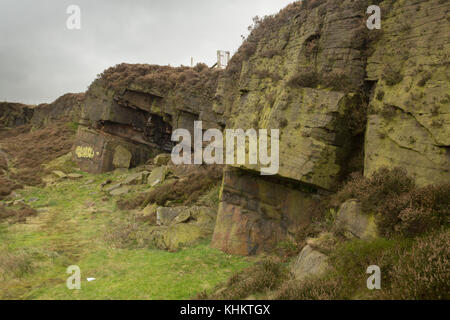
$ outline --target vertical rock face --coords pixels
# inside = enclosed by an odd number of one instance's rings
[[[0,126],[10,128],[30,124],[34,127],[42,127],[56,121],[69,121],[78,122],[81,112],[81,106],[84,100],[84,93],[75,94],[69,93],[60,97],[52,103],[33,106],[16,103],[12,103],[4,102],[0,103]]]
[[[375,95],[371,101],[372,111],[369,117],[365,146],[365,174],[368,176],[381,167],[404,167],[409,175],[415,178],[418,185],[438,184],[450,181],[450,76],[449,72],[450,32],[449,16],[450,2],[436,0],[410,1],[399,1],[392,3],[385,1],[385,14],[382,25],[383,35],[376,45],[374,54],[368,59],[367,72],[368,78],[377,82]]]
[[[0,105],[0,128],[3,127],[10,128],[20,126],[28,123],[31,119],[33,115],[33,107],[17,103],[2,102]]]
[[[214,109],[228,117],[227,128],[256,128],[279,129],[281,137],[280,146],[280,176],[311,184],[324,189],[333,190],[343,171],[348,158],[352,140],[351,124],[348,118],[352,118],[352,108],[363,108],[364,100],[360,95],[360,90],[364,84],[365,62],[363,41],[357,41],[360,36],[366,8],[361,6],[361,1],[313,1],[311,7],[298,2],[291,5],[275,16],[268,18],[259,24],[234,58],[224,77],[219,80],[218,99]]]
[[[75,122],[79,122],[81,111],[81,107],[84,101],[85,94],[83,93],[73,94],[75,93],[69,93],[60,97],[52,103],[48,104],[43,104],[39,105],[33,109],[33,116],[30,122],[35,127],[40,127],[45,126],[50,123],[56,121],[63,120]]]
[[[171,135],[174,129],[181,128],[193,131],[195,120],[203,120],[207,126],[219,127],[215,115],[211,110],[213,94],[216,87],[217,77],[220,71],[210,70],[206,66],[200,65],[194,68],[181,67],[177,68],[143,65],[132,65],[122,64],[105,71],[90,87],[86,95],[86,99],[82,109],[81,123],[74,148],[74,159],[84,170],[92,172],[103,172],[112,170],[118,167],[114,161],[115,150],[120,146],[132,155],[128,165],[132,167],[143,163],[157,154],[171,151],[173,146]],[[75,150],[88,150],[88,156]]]
[[[266,19],[259,24],[235,56],[223,77],[219,81],[217,102],[214,107],[215,111],[226,116],[228,128],[280,129],[280,168],[277,182],[268,181],[256,175],[250,175],[244,170],[230,171],[225,174],[219,212],[212,245],[230,253],[248,255],[270,250],[279,242],[289,240],[301,228],[308,224],[314,201],[321,201],[316,190],[334,190],[340,180],[347,172],[355,155],[361,154],[365,121],[364,117],[359,126],[355,124],[358,116],[367,102],[364,94],[365,42],[356,40],[361,36],[366,7],[361,6],[362,1],[313,1],[308,4],[294,3],[275,16]],[[298,186],[313,186],[309,194],[298,190],[290,184],[282,185],[288,181],[295,181]],[[362,167],[362,157],[360,156],[354,168]],[[243,166],[248,170],[255,170],[255,167]]]
[[[438,0],[422,1],[381,1],[382,13],[382,30],[369,30],[366,26],[368,1],[317,1],[292,4],[275,16],[256,22],[256,27],[235,56],[219,82],[214,110],[227,118],[227,128],[256,128],[281,129],[279,179],[290,179],[322,189],[333,191],[339,181],[352,171],[364,171],[367,177],[383,166],[406,168],[409,174],[415,178],[418,185],[439,184],[450,180],[449,118],[450,98],[448,65],[449,33],[448,14],[450,3]],[[255,223],[256,217],[265,220],[262,214],[245,215],[246,205],[229,196],[230,189],[242,199],[251,198],[248,185],[225,177],[220,210],[213,245],[232,253],[249,254],[261,249],[253,243],[264,243],[266,248],[285,238],[286,233],[280,232],[280,225],[276,223]],[[277,231],[263,240],[253,235],[267,235],[259,225],[270,225],[268,229]],[[305,207],[300,203],[295,214],[302,216]],[[245,166],[249,171],[256,168]]]
[[[229,167],[225,170],[219,210],[212,242],[212,246],[228,253],[243,255],[250,255],[260,253],[271,249],[281,241],[291,240],[298,231],[310,223],[311,213],[313,207],[320,199],[309,190],[290,187],[284,183],[268,178],[263,179],[255,174],[248,173],[236,168]]]
[[[311,209],[323,193],[333,192],[349,173],[359,171],[368,176],[383,166],[404,168],[421,185],[446,182],[450,179],[449,86],[448,58],[449,46],[448,1],[437,0],[397,1],[376,1],[382,8],[382,30],[369,30],[366,25],[368,0],[307,0],[293,3],[276,15],[255,21],[255,28],[232,59],[225,71],[215,71],[201,65],[194,68],[122,64],[105,71],[89,88],[84,102],[77,141],[74,146],[75,161],[85,170],[97,173],[112,170],[119,166],[136,166],[156,154],[172,150],[171,132],[179,127],[193,132],[194,121],[203,120],[203,129],[280,129],[280,167],[276,178],[259,177],[259,167],[247,165],[227,169],[224,176],[219,210],[212,245],[227,252],[248,255],[270,250],[279,242],[291,239],[294,233],[310,222]],[[127,161],[113,161],[120,158]]]

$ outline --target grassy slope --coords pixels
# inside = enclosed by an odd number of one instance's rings
[[[247,266],[252,262],[248,258],[232,257],[213,249],[206,242],[176,253],[147,249],[112,249],[104,239],[108,223],[115,219],[128,213],[117,209],[114,200],[105,196],[98,186],[107,179],[115,179],[117,174],[111,173],[97,176],[85,174],[83,178],[77,181],[67,180],[46,188],[28,188],[17,192],[27,200],[36,197],[39,201],[29,204],[39,211],[39,216],[28,219],[27,224],[1,225],[0,264],[2,260],[10,263],[10,274],[0,275],[0,299],[186,299],[227,279],[231,274]],[[65,269],[71,265],[80,265],[82,276],[82,289],[78,291],[67,290],[65,283],[68,276]],[[92,282],[85,281],[87,277],[97,278]],[[86,185],[91,179],[95,182]]]

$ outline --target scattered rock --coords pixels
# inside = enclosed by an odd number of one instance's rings
[[[89,185],[95,182],[95,180],[94,179],[90,179],[83,185]]]
[[[68,178],[73,179],[79,179],[83,177],[83,175],[74,173],[71,173],[67,175]]]
[[[323,232],[316,238],[308,238],[306,241],[307,245],[308,245],[314,249],[319,251],[325,254],[328,254],[332,252],[338,242],[333,233],[329,232]]]
[[[155,204],[148,204],[142,211],[141,210],[139,214],[141,218],[142,219],[147,222],[151,224],[149,225],[156,225],[157,223],[157,217],[156,213],[157,209],[157,205]]]
[[[106,181],[101,184],[101,188],[103,188],[107,185],[111,184],[112,182],[112,180],[108,180]]]
[[[64,172],[57,170],[51,172],[57,176],[62,179],[62,178],[66,178],[67,176]]]
[[[175,224],[186,223],[191,219],[192,215],[190,210],[184,210],[173,219],[173,223]]]
[[[123,186],[117,189],[115,189],[108,193],[112,196],[116,196],[123,195],[129,193],[129,187]]]
[[[355,237],[360,239],[367,240],[373,239],[377,237],[377,229],[374,215],[369,215],[365,214],[361,211],[360,204],[355,200],[349,200],[342,204],[336,216],[335,226],[338,230],[343,231],[344,235],[349,238],[353,238]]]
[[[150,175],[148,179],[148,184],[152,187],[153,187],[163,182],[165,178],[167,172],[167,168],[163,166],[162,167],[158,167],[153,170]]]
[[[180,249],[181,247],[191,245],[200,240],[211,236],[214,230],[216,214],[216,210],[208,207],[176,207],[174,208],[160,207],[156,209],[157,226],[151,237],[153,244],[158,243],[157,248],[173,251]],[[151,207],[147,210],[153,210]]]
[[[122,183],[124,185],[136,185],[145,184],[150,174],[151,173],[147,171],[143,171],[141,172],[129,175]]]
[[[39,198],[33,197],[34,198],[30,198],[28,201],[29,203],[33,203],[39,201]]]
[[[171,154],[161,154],[157,156],[154,159],[153,163],[158,166],[166,166],[171,160]]]
[[[14,206],[21,205],[25,204],[25,200],[23,199],[18,199],[20,200],[15,200],[13,203]]]
[[[156,209],[157,225],[170,225],[175,218],[182,212],[188,209],[185,207],[160,207]]]
[[[119,184],[115,184],[110,186],[106,189],[106,192],[110,193],[111,192],[122,187],[122,184],[121,183],[117,183]]]
[[[298,257],[294,264],[292,265],[291,270],[297,280],[302,280],[309,276],[313,275],[318,276],[322,275],[327,270],[328,266],[328,257],[322,253],[313,249],[311,246],[307,245],[301,252]]]

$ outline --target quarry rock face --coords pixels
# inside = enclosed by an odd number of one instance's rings
[[[81,114],[81,126],[74,148],[87,148],[96,149],[93,157],[85,157],[75,154],[74,160],[87,171],[94,172],[104,172],[112,170],[118,166],[113,164],[114,148],[121,148],[122,155],[126,149],[131,154],[129,168],[143,163],[159,154],[170,153],[174,145],[171,139],[172,131],[178,128],[189,129],[193,135],[194,121],[201,120],[210,127],[218,127],[217,120],[211,110],[215,81],[220,71],[216,70],[210,70],[206,67],[191,68],[183,67],[178,68],[141,65],[130,65],[122,64],[108,70],[89,87]],[[118,79],[128,76],[127,81],[121,83]],[[165,162],[167,158],[160,156],[159,161]],[[101,144],[103,152],[97,150]],[[89,139],[85,136],[89,131]]]
[[[428,1],[422,0],[408,4],[396,2],[389,7],[389,14],[383,20],[383,35],[376,44],[373,55],[368,59],[367,70],[367,77],[377,83],[374,95],[371,101],[372,111],[368,119],[367,132],[365,139],[365,175],[369,176],[382,166],[390,168],[399,167],[406,169],[408,175],[415,178],[417,185],[441,184],[450,181],[450,79],[448,61],[450,26],[448,22],[449,1]]]
[[[69,93],[60,97],[52,103],[46,104],[41,104],[36,106],[4,102],[0,103],[0,127],[11,128],[29,124],[36,128],[42,127],[57,121],[67,121],[78,122],[81,112],[81,106],[84,100],[84,93],[75,94]]]
[[[231,70],[220,80],[218,92],[219,101],[215,106],[216,112],[223,112],[227,120],[227,128],[263,128],[280,130],[280,165],[279,176],[311,184],[324,189],[333,190],[340,176],[345,170],[351,151],[355,149],[352,143],[361,132],[352,133],[349,119],[352,115],[351,109],[363,108],[364,100],[358,93],[364,84],[365,58],[363,54],[364,45],[353,40],[359,36],[364,13],[357,1],[321,1],[319,6],[312,10],[302,9],[300,3],[293,4],[274,17],[262,22],[241,48],[237,55],[244,55],[241,62],[231,62],[236,71]],[[347,87],[354,89],[351,93],[345,88],[331,88],[341,82],[348,82]]]
[[[84,171],[94,173],[100,173],[105,171],[111,171],[120,168],[128,168],[134,165],[135,166],[143,162],[152,155],[152,148],[120,137],[109,135],[83,126],[79,126],[76,141],[74,145],[72,154],[78,165]]]
[[[280,169],[278,175],[281,185],[290,181],[298,188],[310,187],[310,194],[302,193],[290,184],[285,188],[280,188],[280,183],[268,182],[258,176],[250,178],[244,170],[233,175],[225,173],[220,207],[212,245],[229,253],[248,255],[270,250],[279,242],[288,240],[299,228],[308,224],[313,200],[319,191],[334,190],[344,174],[352,169],[349,164],[362,152],[364,124],[359,127],[354,124],[357,120],[353,111],[364,108],[367,99],[360,93],[365,84],[364,79],[365,68],[364,45],[353,40],[359,36],[364,13],[356,1],[326,1],[313,10],[303,10],[298,2],[283,10],[279,15],[261,23],[233,59],[237,59],[219,81],[215,111],[223,114],[227,120],[227,128],[263,128],[280,130]],[[346,87],[331,87],[336,85],[333,81],[346,82]],[[244,166],[246,170],[258,172],[254,167]],[[357,166],[362,166],[362,159],[360,155]]]
[[[310,223],[312,208],[326,194],[335,191],[351,172],[359,171],[368,176],[382,167],[403,167],[419,186],[442,183],[450,180],[449,121],[450,95],[448,66],[449,36],[448,14],[450,3],[438,0],[398,1],[382,1],[382,30],[369,30],[366,25],[368,3],[364,0],[316,0],[293,3],[276,15],[257,21],[251,34],[231,60],[226,70],[211,70],[207,67],[181,68],[123,64],[106,70],[90,87],[83,101],[78,133],[73,149],[74,160],[85,171],[100,173],[122,167],[135,167],[160,154],[170,153],[173,146],[171,135],[176,128],[187,129],[193,137],[194,121],[203,120],[203,129],[280,129],[280,167],[277,175],[270,178],[260,176],[259,166],[242,165],[227,168],[224,176],[212,246],[232,254],[249,255],[271,250],[279,242],[292,239],[293,235]],[[361,239],[372,233],[370,217],[360,216],[354,203],[346,203],[338,213],[338,221],[347,232]],[[165,165],[167,155],[158,164]],[[175,170],[190,171],[181,166]]]
[[[218,215],[212,241],[213,247],[232,254],[247,255],[257,254],[271,249],[279,242],[292,239],[296,232],[310,223],[311,209],[318,200],[314,195],[301,190],[292,189],[275,181],[265,180],[253,174],[243,172],[239,169],[230,167],[224,172],[224,176]]]
[[[35,127],[42,127],[47,125],[53,122],[62,120],[69,121],[77,123],[79,121],[81,113],[81,108],[84,101],[85,93],[72,94],[74,93],[69,93],[60,97],[52,103],[48,104],[43,104],[39,105],[33,109],[33,116],[30,122]]]
[[[382,31],[369,31],[365,25],[367,1],[311,1],[309,5],[292,4],[275,16],[259,23],[233,59],[219,83],[214,110],[227,118],[227,128],[255,128],[280,129],[280,168],[278,176],[310,185],[318,189],[334,191],[337,184],[351,172],[364,170],[366,177],[382,167],[404,167],[420,186],[449,181],[450,160],[448,115],[450,106],[448,62],[449,30],[448,17],[449,3],[440,1],[417,1],[410,4],[403,1],[384,1],[380,4],[383,14]],[[245,205],[230,196],[229,190],[248,200],[249,187],[225,176],[221,202],[213,245],[230,253],[243,254],[256,253],[260,247],[254,243],[263,243],[268,247],[284,239],[279,223],[270,226],[267,232],[261,225],[262,214],[247,214]],[[358,237],[366,238],[375,235],[371,219],[358,214],[350,208],[342,208],[339,217],[344,227]],[[306,206],[299,204],[296,208],[296,214],[302,216]],[[281,203],[283,197],[271,195]],[[248,170],[256,169],[247,165]]]
[[[33,109],[29,106],[17,103],[2,102],[0,105],[0,128],[2,127],[7,128],[11,128],[23,125],[29,123],[33,115]]]

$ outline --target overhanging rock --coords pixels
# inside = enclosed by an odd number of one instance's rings
[[[272,249],[280,242],[294,239],[295,234],[311,222],[312,209],[320,199],[315,190],[301,190],[286,185],[281,182],[268,178],[264,179],[254,174],[236,168],[228,167],[224,173],[219,210],[212,242],[212,247],[219,249],[231,254],[246,255],[258,254]]]

